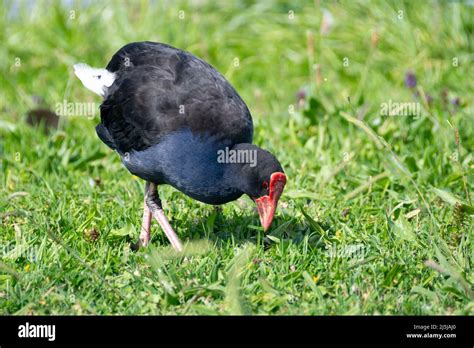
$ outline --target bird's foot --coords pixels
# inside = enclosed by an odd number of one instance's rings
[[[146,232],[143,230],[143,226],[138,240],[136,243],[132,243],[131,246],[132,251],[138,251],[140,248],[145,247],[149,244],[150,238],[150,231]]]

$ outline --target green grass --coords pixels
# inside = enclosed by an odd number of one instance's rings
[[[145,2],[109,2],[85,6],[78,2],[70,8],[39,1],[30,8],[23,2],[13,15],[2,6],[0,62],[0,313],[5,314],[452,314],[474,314],[472,204],[474,164],[473,70],[473,8],[459,1],[355,2],[309,2],[293,5],[270,1],[176,3],[171,1],[149,7]],[[273,152],[283,164],[289,180],[269,236],[262,233],[253,203],[246,197],[218,208],[195,202],[170,187],[159,187],[166,212],[181,239],[188,244],[183,255],[174,253],[156,223],[153,227],[151,247],[136,253],[130,251],[130,242],[136,240],[141,219],[143,182],[127,173],[118,159],[95,135],[96,118],[62,117],[59,130],[46,134],[25,124],[25,113],[33,107],[32,96],[41,96],[52,109],[62,101],[100,104],[100,99],[85,90],[72,73],[72,65],[78,61],[104,67],[114,52],[126,43],[140,40],[161,41],[190,51],[210,62],[231,81],[248,105],[255,121],[255,143]],[[397,102],[418,102],[422,113],[417,117],[382,117],[380,103]],[[320,32],[323,8],[331,12],[335,23],[327,35]],[[404,84],[405,72],[412,70],[417,75],[417,97]],[[295,95],[302,87],[308,91],[303,105],[298,106]],[[448,102],[457,96],[462,101],[458,108]],[[447,91],[448,103],[443,102],[442,91]],[[426,93],[433,98],[430,104],[423,99]]]

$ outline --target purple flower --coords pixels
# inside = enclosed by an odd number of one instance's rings
[[[451,100],[451,104],[456,107],[458,107],[460,104],[460,98],[458,97],[453,98]]]
[[[415,74],[411,71],[410,71],[406,73],[405,78],[405,85],[409,88],[415,88],[417,84],[417,82]]]
[[[307,99],[306,98],[306,90],[303,88],[302,88],[297,92],[296,96],[298,101],[303,100]]]

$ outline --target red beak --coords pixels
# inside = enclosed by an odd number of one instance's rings
[[[278,201],[283,191],[284,187],[286,183],[286,177],[284,173],[276,172],[271,175],[269,189],[269,195],[263,196],[255,200],[260,218],[261,223],[265,232],[270,226],[271,225]]]

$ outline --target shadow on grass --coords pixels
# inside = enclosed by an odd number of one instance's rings
[[[198,220],[189,220],[181,224],[177,232],[184,244],[204,240],[208,240],[219,248],[231,245],[236,247],[244,245],[249,243],[262,246],[265,250],[278,243],[292,243],[297,245],[305,242],[306,237],[308,245],[314,248],[324,249],[323,236],[319,231],[312,231],[311,226],[302,223],[295,218],[287,214],[281,214],[275,217],[271,227],[265,234],[259,223],[258,218],[250,215],[246,216],[225,216],[220,209],[215,209],[214,211],[210,211]],[[167,246],[169,242],[160,227],[157,223],[152,223],[152,229],[151,244]],[[131,244],[137,241],[129,239]],[[211,225],[208,221],[212,221]]]

